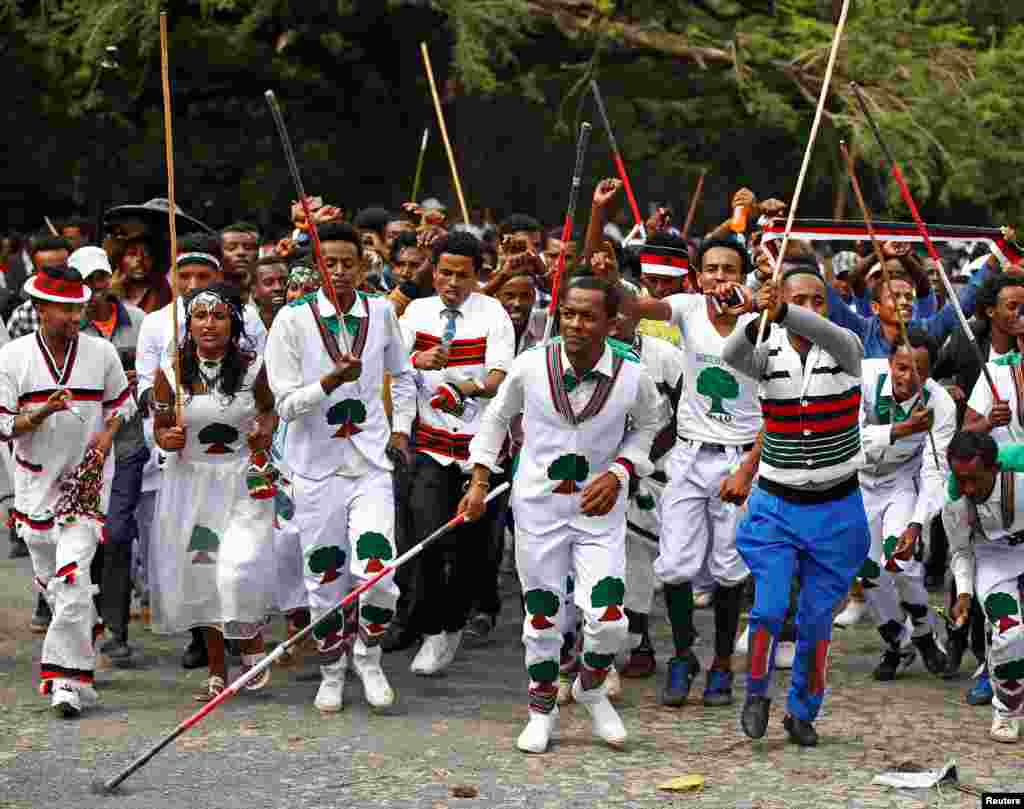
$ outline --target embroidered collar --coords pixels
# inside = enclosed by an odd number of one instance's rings
[[[931,393],[924,385],[921,391],[909,400],[901,403],[896,401],[892,394],[891,378],[887,371],[880,374],[876,388],[876,396],[875,411],[880,423],[899,423],[907,420],[919,402],[926,407]]]
[[[545,350],[548,381],[553,404],[556,410],[570,424],[577,425],[595,416],[600,412],[610,396],[616,380],[624,362],[624,358],[613,351],[607,343],[601,358],[595,367],[583,376],[598,380],[588,402],[582,411],[577,414],[568,395],[570,388],[566,383],[569,375],[574,381],[577,377],[569,362],[560,338],[548,343]]]

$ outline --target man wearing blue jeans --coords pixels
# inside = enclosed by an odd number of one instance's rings
[[[785,617],[793,575],[801,581],[797,618],[797,648],[784,725],[791,741],[805,747],[818,744],[813,724],[823,701],[834,608],[847,591],[870,549],[870,536],[856,471],[864,462],[860,436],[861,363],[864,349],[858,336],[829,322],[826,286],[814,261],[788,260],[783,265],[779,288],[770,282],[758,293],[758,307],[768,312],[772,325],[765,340],[757,345],[758,320],[732,333],[723,351],[724,361],[748,376],[761,379],[760,396],[765,426],[758,485],[749,499],[749,515],[738,527],[736,545],[756,581],[755,604],[750,616],[750,661],[746,702],[740,719],[744,731],[750,738],[761,738],[767,729],[775,653]]]

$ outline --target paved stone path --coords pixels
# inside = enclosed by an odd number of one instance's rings
[[[348,682],[345,711],[325,720],[311,706],[319,675],[313,660],[289,670],[278,669],[268,692],[240,695],[162,753],[115,796],[99,797],[89,790],[94,778],[108,778],[199,706],[189,697],[204,674],[178,668],[183,639],[155,637],[133,623],[130,640],[138,652],[135,667],[104,672],[99,683],[103,705],[78,722],[56,720],[34,687],[41,642],[27,631],[30,608],[28,561],[0,561],[0,807],[167,809],[182,807],[268,809],[335,806],[508,808],[650,806],[788,809],[819,807],[975,807],[979,799],[948,789],[906,795],[869,784],[875,774],[911,762],[930,768],[956,758],[962,781],[983,790],[1024,789],[1024,745],[998,745],[988,740],[989,708],[971,708],[962,700],[973,658],[966,657],[963,680],[951,683],[929,677],[919,663],[896,683],[876,684],[869,675],[879,653],[877,633],[868,625],[837,631],[826,714],[818,724],[821,746],[805,750],[786,743],[779,698],[766,739],[753,744],[738,730],[738,706],[708,710],[698,704],[671,711],[657,705],[656,692],[670,644],[665,621],[657,620],[658,678],[627,681],[620,709],[630,735],[628,750],[616,753],[591,741],[589,718],[580,706],[562,710],[561,740],[546,756],[526,757],[513,746],[526,717],[517,597],[510,578],[502,622],[489,646],[464,650],[446,676],[423,680],[408,673],[411,651],[385,655],[385,667],[400,695],[400,707],[390,716],[369,715],[357,681]],[[657,785],[676,775],[703,774],[707,786],[698,794],[658,792]],[[698,612],[702,656],[707,660],[713,627],[711,612]],[[454,798],[455,786],[472,786],[477,798]],[[704,679],[694,684],[698,702]]]

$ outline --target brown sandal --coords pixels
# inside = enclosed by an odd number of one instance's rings
[[[211,675],[206,682],[205,688],[198,691],[193,695],[196,702],[208,702],[215,698],[225,690],[225,683],[224,679],[216,675]]]

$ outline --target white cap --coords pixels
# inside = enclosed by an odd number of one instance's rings
[[[113,273],[109,259],[106,253],[102,248],[95,246],[83,246],[72,253],[68,260],[68,265],[78,271],[85,281],[95,272],[102,271],[109,274]]]

